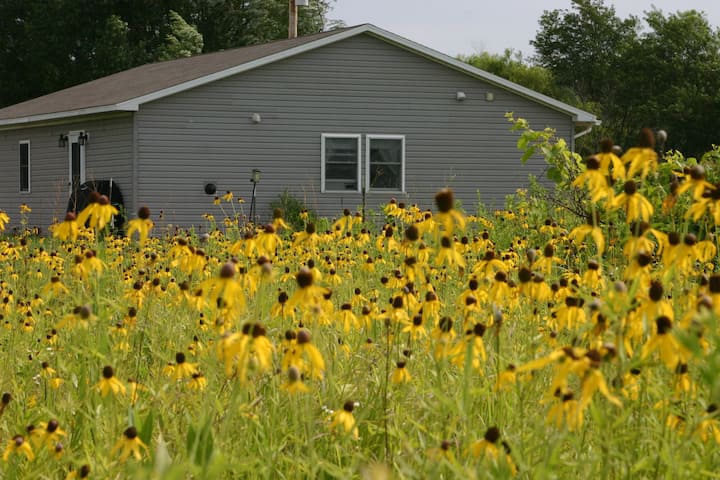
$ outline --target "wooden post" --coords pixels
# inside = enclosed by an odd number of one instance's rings
[[[288,38],[292,39],[297,37],[298,15],[298,8],[295,0],[289,0],[289,17]]]

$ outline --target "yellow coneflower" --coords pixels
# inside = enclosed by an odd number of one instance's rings
[[[590,367],[582,378],[581,394],[578,407],[580,412],[584,411],[590,403],[595,392],[598,391],[609,401],[618,407],[622,407],[622,404],[618,398],[611,394],[603,375],[599,368],[601,363],[601,354],[596,350],[589,350],[586,354],[586,358],[588,358]]]
[[[119,381],[115,375],[114,370],[111,366],[105,366],[102,371],[102,377],[99,383],[94,387],[100,392],[103,397],[106,397],[110,392],[117,396],[125,396],[126,392],[126,387]]]
[[[3,455],[3,460],[7,462],[11,455],[24,455],[28,461],[32,461],[35,457],[31,446],[22,435],[17,435],[8,441],[6,448]]]
[[[287,302],[287,308],[293,308],[297,306],[305,309],[314,305],[321,303],[323,295],[329,291],[325,288],[314,285],[314,279],[312,271],[308,268],[302,267],[296,275],[296,279],[298,288],[292,296]]]
[[[39,427],[34,429],[33,432],[38,432],[36,448],[42,445],[46,445],[50,449],[60,442],[61,438],[67,435],[66,432],[60,429],[58,420],[53,419],[48,422],[40,422]]]
[[[500,391],[507,390],[513,387],[517,380],[517,367],[513,364],[509,364],[505,370],[501,372],[496,381],[494,388],[496,391]]]
[[[643,128],[640,133],[640,137],[639,146],[631,148],[620,158],[627,167],[626,178],[630,179],[638,173],[640,173],[642,179],[645,179],[650,172],[657,170],[658,164],[658,157],[655,151],[655,138],[651,129],[647,128]]]
[[[193,373],[187,383],[188,388],[199,391],[204,391],[207,385],[207,380],[205,376],[201,372],[197,371],[198,372]]]
[[[192,377],[193,374],[198,373],[197,365],[186,361],[186,356],[182,351],[175,354],[176,364],[169,363],[163,370],[163,374],[172,378],[172,379],[177,381]]]
[[[642,349],[641,358],[644,359],[648,357],[653,353],[657,351],[661,360],[669,370],[674,371],[680,363],[687,363],[690,354],[679,342],[674,336],[671,331],[673,326],[670,318],[666,316],[660,316],[655,321],[656,329],[656,333],[652,335]]]
[[[412,378],[406,367],[406,361],[396,361],[396,367],[391,376],[391,382],[395,384],[407,383],[411,381]]]
[[[438,322],[436,326],[431,333],[432,338],[436,341],[433,353],[434,358],[437,360],[446,359],[453,351],[453,341],[456,335],[456,333],[453,328],[453,320],[447,316],[443,316]]]
[[[715,440],[716,444],[720,445],[720,421],[718,413],[718,408],[716,404],[710,404],[705,411],[706,415],[699,423],[693,434],[697,435],[703,442],[707,442],[710,438]]]
[[[42,362],[41,367],[41,376],[47,380],[49,385],[54,389],[58,389],[65,382],[57,376],[56,370],[51,367],[48,362]]]
[[[469,447],[469,452],[473,457],[485,459],[497,465],[504,460],[505,465],[510,471],[511,476],[517,475],[517,469],[511,456],[511,450],[509,445],[506,441],[502,441],[498,447],[500,436],[500,431],[498,427],[492,425],[485,433],[483,438],[472,443]],[[504,457],[501,457],[501,453],[504,453]]]
[[[600,152],[595,155],[600,160],[600,169],[603,174],[615,180],[625,178],[626,171],[622,161],[613,151],[614,143],[611,139],[607,138],[600,141]]]
[[[292,365],[287,369],[287,378],[285,383],[280,386],[281,390],[285,391],[293,395],[301,393],[308,393],[310,390],[308,386],[302,381],[302,376],[299,369],[296,366]]]
[[[594,204],[606,199],[612,199],[614,192],[612,188],[608,183],[606,174],[601,169],[601,164],[599,159],[595,156],[591,156],[586,159],[586,170],[582,173],[572,182],[572,186],[579,187],[586,185],[590,195],[590,199]]]
[[[10,217],[4,211],[0,210],[0,231],[4,231],[6,226],[10,221]]]
[[[121,437],[116,443],[111,451],[110,455],[112,456],[119,452],[120,452],[120,462],[125,462],[131,455],[138,461],[142,459],[142,452],[149,454],[148,448],[145,444],[139,437],[136,427],[131,426],[124,431]]]
[[[455,456],[452,448],[453,444],[447,440],[443,440],[438,447],[431,448],[427,450],[427,454],[430,459],[436,462],[445,461],[451,462],[451,463],[455,462]]]
[[[685,175],[685,181],[680,184],[675,194],[679,196],[692,189],[692,197],[694,201],[701,201],[706,190],[711,190],[715,188],[714,185],[705,180],[705,168],[701,165],[693,165],[689,170],[689,175]]]
[[[80,479],[88,478],[91,470],[89,465],[86,464],[81,466],[79,470],[71,470],[66,477],[65,480],[69,480]]]
[[[276,231],[279,231],[280,229],[291,230],[291,229],[287,224],[283,218],[284,214],[283,210],[279,208],[275,208],[273,211],[273,217],[272,224]]]
[[[564,426],[571,432],[579,429],[582,425],[584,416],[579,407],[579,403],[574,397],[573,391],[567,390],[558,390],[555,395],[557,402],[549,409],[546,421],[547,424],[554,425],[558,430]]]
[[[466,222],[464,216],[454,208],[454,194],[452,190],[448,189],[441,189],[435,196],[435,202],[438,209],[438,212],[435,218],[439,224],[443,226],[444,235],[452,235],[454,232],[456,227],[461,231],[465,229]]]
[[[474,266],[472,274],[479,279],[492,279],[497,271],[503,270],[507,270],[507,267],[503,261],[499,259],[494,251],[489,250],[485,252],[483,258]]]
[[[128,221],[127,236],[130,239],[137,231],[140,245],[144,244],[147,239],[154,224],[150,218],[150,209],[144,205],[138,211],[138,218]]]
[[[350,434],[353,438],[358,439],[359,437],[359,432],[353,412],[356,405],[354,401],[348,400],[344,404],[342,409],[337,411],[332,414],[329,426],[330,431],[336,433],[339,431],[345,434]]]
[[[91,203],[77,216],[77,222],[81,225],[85,225],[86,221],[91,229],[102,230],[109,222],[113,215],[119,215],[119,210],[111,204],[109,198],[105,195],[100,195],[96,197],[91,195]],[[92,202],[93,198],[97,198],[96,202]]]
[[[314,378],[322,379],[325,369],[325,363],[321,353],[311,342],[311,337],[309,331],[302,329],[297,332],[296,348],[293,357],[298,360],[300,364],[304,365],[304,357],[306,354],[310,365],[307,372]],[[289,364],[296,364],[292,360]]]
[[[626,219],[627,223],[631,223],[635,221],[648,221],[654,212],[654,208],[648,199],[638,192],[636,183],[632,180],[628,180],[623,186],[623,192],[615,197],[611,203],[611,208],[616,209],[623,208],[626,213]]]
[[[68,240],[73,241],[77,240],[79,233],[79,225],[76,220],[76,216],[74,212],[67,212],[63,222],[52,225],[50,228],[54,237],[64,241]]]
[[[41,294],[43,297],[50,298],[57,297],[69,293],[68,289],[62,282],[60,276],[51,276],[50,282],[43,287]]]
[[[235,279],[236,270],[235,265],[231,262],[226,262],[221,268],[218,277],[205,280],[199,287],[209,304],[215,308],[223,314],[230,316],[235,316],[241,313],[245,309],[246,305],[245,295],[241,286]]]

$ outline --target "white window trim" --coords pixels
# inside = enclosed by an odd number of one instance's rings
[[[374,192],[393,193],[405,193],[405,176],[406,148],[405,135],[372,134],[366,134],[365,159],[365,184],[367,192],[376,191]],[[385,189],[372,189],[370,183],[370,142],[374,139],[382,139],[401,140],[401,190]]]
[[[361,165],[362,156],[361,149],[361,134],[322,133],[321,136],[321,193],[357,193],[361,191],[362,180],[361,175],[362,170]],[[325,185],[326,157],[326,151],[325,146],[326,142],[326,138],[351,138],[356,139],[357,145],[357,188],[353,190],[327,190]]]
[[[78,143],[79,147],[80,163],[80,185],[86,182],[85,175],[86,160],[85,157],[85,145],[79,145],[79,137],[84,131],[80,130],[78,131],[70,131],[68,134],[68,173],[69,171],[68,180],[68,189],[72,195],[72,143]]]
[[[22,190],[20,183],[21,176],[20,176],[18,184],[19,189],[19,193],[23,194],[27,194],[31,193],[31,153],[30,140],[22,140],[18,142],[18,146],[26,144],[27,145],[28,167],[28,186],[27,190]],[[18,154],[21,153],[19,149]],[[20,158],[17,159],[20,160]]]

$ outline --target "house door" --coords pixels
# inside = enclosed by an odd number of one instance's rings
[[[79,188],[85,181],[85,147],[84,142],[81,142],[80,138],[83,132],[77,131],[68,133],[69,159],[69,185],[71,194],[76,193]]]

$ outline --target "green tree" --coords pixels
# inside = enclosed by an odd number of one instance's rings
[[[9,105],[139,65],[199,52],[209,52],[287,38],[288,0],[160,0],[150,2],[143,0],[4,0],[0,4],[0,107]],[[316,33],[324,29],[330,0],[313,0],[310,7],[300,7],[298,34]]]
[[[583,102],[598,104],[597,112],[604,124],[583,141],[594,143],[602,136],[608,136],[624,147],[632,146],[637,140],[637,133],[642,126],[666,130],[669,134],[666,149],[672,148],[696,155],[708,150],[718,137],[715,119],[720,111],[720,41],[717,30],[713,29],[703,15],[695,11],[680,12],[666,16],[658,9],[645,13],[643,26],[637,18],[619,19],[613,8],[605,6],[602,0],[574,0],[571,8],[544,12],[539,22],[540,28],[532,43],[536,49],[535,62],[550,71],[560,87],[571,88]]]
[[[536,62],[551,71],[559,85],[572,88],[576,95],[584,101],[607,100],[614,92],[613,72],[620,64],[625,50],[636,41],[637,18],[631,17],[625,20],[618,18],[613,7],[606,7],[601,0],[573,0],[571,9],[545,11],[539,21],[540,28],[535,38],[531,42],[537,53]]]
[[[637,44],[626,54],[623,80],[620,87],[620,97],[627,99],[627,109],[619,110],[617,105],[608,105],[607,111],[617,120],[615,128],[618,132],[618,138],[628,137],[635,134],[639,124],[664,129],[669,132],[667,147],[681,150],[690,155],[700,155],[711,148],[713,142],[717,143],[720,131],[715,125],[720,111],[720,35],[701,13],[693,10],[671,14],[665,17],[658,9],[646,13],[645,20],[649,28],[640,38]]]
[[[479,69],[506,79],[533,90],[565,102],[575,104],[579,102],[572,89],[560,86],[549,69],[538,65],[533,65],[525,61],[521,53],[507,48],[502,55],[484,52],[467,56],[460,56],[459,59]]]
[[[168,15],[169,19],[170,32],[166,36],[165,43],[158,49],[157,60],[168,60],[178,58],[187,57],[201,53],[203,46],[203,36],[198,32],[194,26],[190,25],[176,12],[171,10]]]

